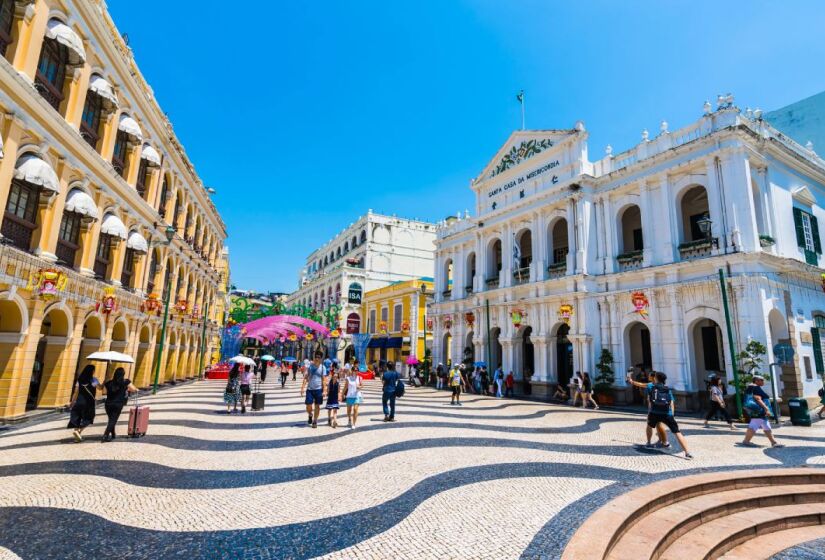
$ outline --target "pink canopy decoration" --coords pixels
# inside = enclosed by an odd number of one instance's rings
[[[277,315],[262,318],[250,322],[243,325],[247,337],[259,338],[263,337],[269,339],[279,336],[291,333],[303,338],[305,332],[302,327],[310,328],[321,336],[328,336],[330,332],[328,328],[319,323],[303,317],[291,315]]]

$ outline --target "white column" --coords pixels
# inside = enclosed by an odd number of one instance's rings
[[[534,248],[533,259],[533,267],[535,271],[534,281],[544,281],[547,277],[547,262],[546,258],[547,254],[547,224],[546,217],[542,212],[537,212],[534,220],[535,226],[533,233]]]
[[[577,243],[575,223],[575,200],[569,199],[567,205],[567,220],[566,220],[568,232],[568,244],[567,267],[566,274],[573,274],[576,268],[577,247]]]
[[[712,236],[719,238],[719,251],[723,252],[725,247],[729,245],[729,225],[723,217],[722,196],[715,163],[714,158],[711,158],[706,161],[706,172],[708,179],[708,183],[707,190],[710,214],[712,222]]]
[[[751,176],[750,163],[744,151],[739,150],[722,159],[722,171],[724,186],[725,204],[732,234],[732,240],[740,250],[748,252],[759,251],[758,231],[751,185]]]
[[[606,273],[611,273],[615,271],[617,266],[616,256],[619,252],[618,243],[616,237],[617,225],[613,205],[609,196],[602,197],[602,222],[601,227],[604,231],[597,231],[597,236],[601,239],[605,239],[602,255],[605,260],[605,269]]]
[[[677,218],[677,212],[681,213],[681,208],[677,208],[676,194],[673,190],[670,178],[664,174],[659,177],[659,203],[658,208],[665,209],[661,214],[666,218],[655,233],[656,238],[660,243],[661,254],[657,262],[664,264],[674,262],[678,257],[678,246],[683,240],[680,222]]]
[[[656,234],[653,217],[654,210],[652,205],[650,188],[646,181],[642,181],[639,186],[640,196],[640,209],[642,226],[643,248],[643,266],[646,267],[656,264],[654,249]]]

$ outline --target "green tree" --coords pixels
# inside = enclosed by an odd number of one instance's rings
[[[738,373],[738,382],[740,390],[744,390],[745,387],[752,382],[754,375],[760,375],[770,381],[770,374],[761,372],[767,350],[766,346],[757,340],[751,340],[746,346],[744,350],[737,355],[737,359],[740,367]]]
[[[600,355],[599,360],[596,366],[598,373],[595,379],[594,390],[597,394],[605,394],[609,393],[615,381],[615,375],[613,367],[614,363],[614,358],[609,349],[603,348]]]

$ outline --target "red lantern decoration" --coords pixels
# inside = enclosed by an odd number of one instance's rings
[[[432,330],[434,326],[434,322],[432,318],[431,317],[427,317],[429,318],[426,318],[426,325],[427,329],[431,331]]]
[[[56,299],[60,292],[64,290],[68,280],[66,274],[59,270],[51,268],[46,269],[41,269],[33,273],[30,277],[28,288],[32,290],[34,294],[46,300]]]
[[[184,299],[179,299],[175,306],[175,309],[178,313],[182,314],[186,313],[186,312],[188,308],[188,301]]]

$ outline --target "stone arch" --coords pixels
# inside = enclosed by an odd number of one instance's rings
[[[648,323],[641,321],[634,320],[627,323],[624,328],[623,334],[623,338],[625,362],[623,371],[640,364],[648,371],[653,367],[653,363],[651,345],[651,337]]]
[[[679,190],[676,197],[677,209],[677,219],[680,241],[684,243],[701,240],[706,237],[699,228],[698,220],[704,216],[713,217],[710,212],[709,196],[707,188],[703,184],[691,183]]]
[[[532,253],[533,239],[532,232],[528,226],[518,231],[515,236],[515,244],[519,250],[519,262],[514,264],[518,266],[519,269],[529,268],[533,260],[533,251]]]
[[[643,250],[644,246],[641,209],[636,203],[629,203],[618,210],[616,219],[618,248],[620,255]]]
[[[477,270],[476,265],[476,253],[471,251],[466,257],[465,266],[465,292],[469,292],[473,291],[476,274]]]
[[[61,406],[69,401],[72,387],[73,375],[68,361],[73,322],[71,312],[63,302],[59,302],[46,309],[41,323],[40,336],[36,350],[30,380],[26,409]]]
[[[723,324],[715,314],[703,314],[687,322],[686,337],[688,344],[688,352],[691,375],[687,379],[687,391],[700,392],[705,391],[705,382],[711,373],[715,373],[723,379],[727,379],[726,365],[729,354],[720,325]]]
[[[548,249],[548,262],[552,268],[554,266],[564,269],[566,267],[567,257],[569,250],[568,223],[565,216],[557,216],[548,223],[548,241],[547,245]]]
[[[97,375],[100,378],[101,371],[105,372],[105,369],[101,370],[98,362],[90,362],[85,358],[90,354],[102,350],[102,346],[105,333],[105,322],[102,316],[97,312],[89,312],[84,318],[81,334],[80,349],[72,383],[79,373],[87,364],[91,363],[96,366]]]
[[[559,320],[550,330],[551,334],[550,357],[549,368],[554,374],[556,384],[565,388],[569,386],[571,380],[574,373],[574,357],[572,341],[567,337],[570,333],[570,325]]]
[[[28,329],[29,323],[28,309],[24,301],[17,293],[7,292],[0,293],[0,333],[18,333],[22,334]]]
[[[493,237],[488,241],[486,250],[487,252],[487,267],[485,280],[488,282],[498,281],[503,263],[502,242],[500,237]]]

